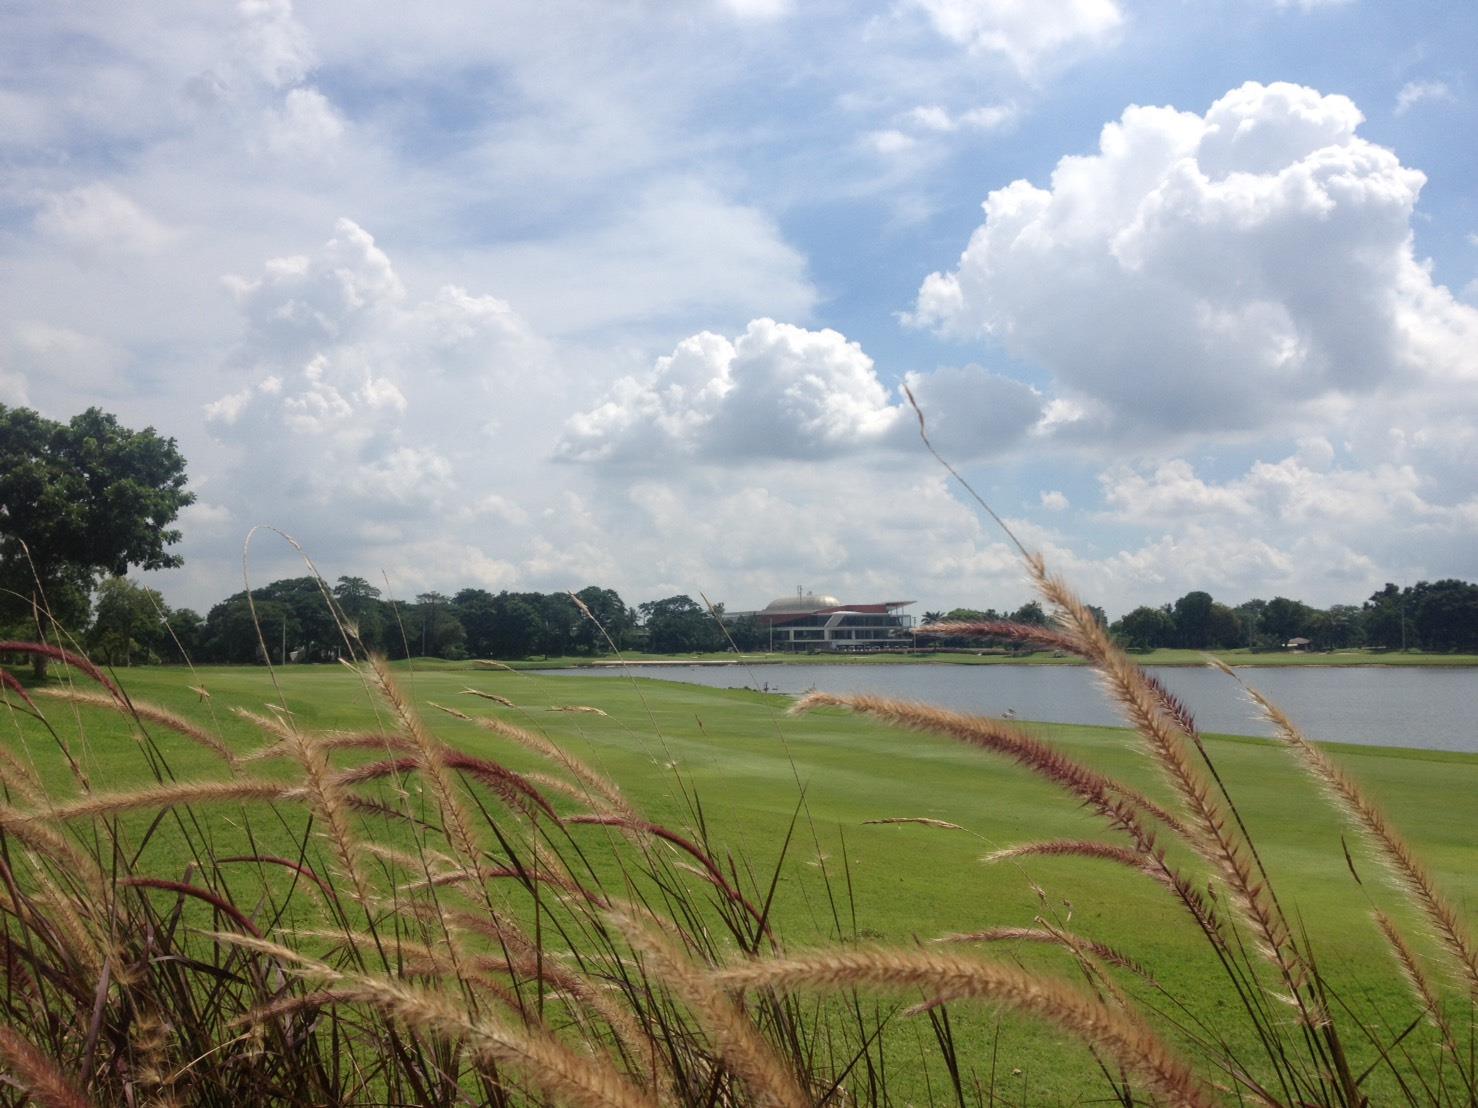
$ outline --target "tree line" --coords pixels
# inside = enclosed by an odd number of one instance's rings
[[[351,652],[377,651],[393,659],[420,656],[457,660],[474,657],[508,660],[628,652],[678,653],[723,651],[733,644],[745,650],[761,647],[761,632],[753,618],[721,624],[722,604],[712,612],[684,594],[629,607],[615,590],[592,585],[575,593],[497,592],[467,587],[450,595],[430,590],[405,601],[391,598],[361,576],[342,576],[332,585],[314,576],[281,579],[251,590],[238,592],[213,605],[204,616],[189,608],[171,608],[158,591],[118,576],[105,579],[98,588],[92,617],[79,642],[98,661],[112,665],[190,662],[235,664],[332,661]]]
[[[667,654],[766,649],[768,632],[752,615],[723,622],[723,605],[710,609],[682,594],[629,607],[615,590],[593,585],[574,593],[497,592],[468,587],[451,594],[428,590],[407,601],[390,598],[363,577],[343,576],[332,584],[310,576],[284,579],[227,597],[201,615],[189,608],[170,608],[159,592],[119,576],[103,579],[80,642],[96,660],[112,665],[182,662],[234,664],[331,661],[346,654],[346,643],[396,659],[420,656],[457,660],[472,657],[507,660],[645,652]],[[1161,606],[1140,606],[1109,624],[1101,608],[1093,610],[1115,638],[1134,651],[1160,648],[1276,650],[1297,642],[1310,650],[1364,649],[1478,652],[1478,584],[1443,579],[1402,588],[1390,583],[1361,604],[1318,608],[1282,596],[1227,606],[1199,589]],[[1002,621],[1041,625],[1048,621],[1042,607],[1033,600],[1013,610],[963,608],[923,612],[923,623]],[[949,647],[1010,647],[1005,638],[936,635],[929,643]],[[11,627],[0,634],[24,638],[24,627]]]
[[[62,423],[0,403],[0,637],[30,639],[47,619],[82,633],[85,648],[112,665],[190,659],[204,662],[319,661],[336,658],[347,642],[392,656],[517,658],[626,651],[676,653],[763,649],[768,632],[753,616],[721,623],[722,605],[711,611],[683,594],[628,607],[615,591],[592,585],[574,594],[463,589],[449,596],[432,590],[403,603],[386,597],[362,577],[340,577],[332,587],[314,576],[286,579],[228,597],[202,616],[188,608],[171,609],[158,592],[125,579],[128,568],[163,569],[183,563],[169,548],[181,538],[173,522],[194,501],[176,443],[151,429],[131,430],[94,407]],[[1197,590],[1161,607],[1140,606],[1108,627],[1129,648],[1281,648],[1303,638],[1312,649],[1371,648],[1478,652],[1478,585],[1445,578],[1401,588],[1389,583],[1362,604],[1316,608],[1283,596],[1228,606]],[[1046,622],[1041,607],[1032,601],[1009,613],[966,608],[924,613],[924,620]],[[945,639],[944,645],[994,645],[1005,640]],[[37,676],[44,676],[45,658],[34,657]]]
[[[1287,597],[1248,600],[1232,608],[1203,591],[1191,591],[1168,605],[1138,607],[1110,625],[1111,633],[1132,650],[1177,647],[1195,649],[1249,648],[1253,651],[1287,649],[1291,643],[1312,650],[1368,649],[1478,652],[1478,585],[1456,579],[1446,579],[1400,587],[1390,582],[1360,604],[1339,604],[1321,609]]]

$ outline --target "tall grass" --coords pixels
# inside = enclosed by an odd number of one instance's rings
[[[253,741],[226,741],[214,723],[134,701],[102,671],[58,647],[0,642],[0,652],[45,652],[70,681],[40,688],[4,683],[17,735],[53,737],[52,750],[0,748],[0,1103],[85,1104],[765,1105],[895,1104],[888,1045],[901,1025],[926,1023],[946,1082],[925,1095],[956,1104],[1017,1101],[961,1077],[981,1060],[960,1057],[949,1012],[980,1003],[1039,1022],[1086,1045],[1103,1075],[1103,1099],[1122,1104],[1474,1104],[1478,959],[1468,923],[1374,802],[1272,705],[1258,699],[1294,761],[1322,786],[1394,880],[1395,898],[1370,898],[1391,961],[1361,972],[1406,983],[1404,1010],[1376,1012],[1331,980],[1319,962],[1319,942],[1286,907],[1187,709],[1116,647],[1069,588],[1030,555],[1026,564],[1056,626],[947,625],[936,632],[1008,634],[1078,654],[1093,666],[1164,781],[1163,800],[1098,771],[1014,723],[874,697],[811,694],[794,711],[846,711],[952,739],[1026,768],[1101,821],[1103,840],[1055,839],[995,851],[993,861],[1048,854],[1086,859],[1158,888],[1196,930],[1234,1005],[1213,1016],[1199,997],[1174,995],[1134,944],[1108,945],[1046,908],[1031,927],[991,926],[892,948],[852,941],[794,950],[774,924],[780,872],[759,873],[713,846],[700,802],[689,793],[682,827],[646,820],[618,783],[535,730],[508,722],[496,697],[482,715],[444,707],[519,753],[524,769],[447,744],[381,660],[363,657],[353,668],[379,706],[380,727],[351,733],[313,730],[280,704],[239,715]],[[87,779],[48,713],[115,713],[129,721],[150,783],[126,789]],[[1072,976],[990,953],[1004,941],[1065,951]],[[171,766],[179,742],[215,767],[183,778]],[[38,772],[36,757],[54,757],[67,773]],[[160,873],[156,858],[187,859],[181,869]],[[1357,850],[1338,860],[1358,881]]]

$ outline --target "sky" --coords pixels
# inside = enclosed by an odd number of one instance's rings
[[[1469,0],[904,0],[875,4],[825,0],[447,0],[426,6],[280,0],[7,0],[0,16],[0,400],[63,420],[93,404],[178,440],[198,500],[181,514],[183,568],[147,575],[172,604],[205,609],[243,584],[305,571],[290,535],[328,579],[358,574],[403,599],[427,590],[616,588],[630,604],[684,592],[748,610],[801,587],[856,603],[909,598],[925,608],[1018,606],[1030,591],[1007,539],[922,447],[903,386],[917,397],[935,445],[1026,544],[1112,615],[1202,589],[1228,603],[1283,594],[1321,605],[1358,602],[1388,581],[1478,577],[1478,10]]]

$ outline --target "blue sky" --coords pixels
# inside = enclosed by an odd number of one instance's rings
[[[912,384],[941,446],[1027,541],[1113,613],[1203,587],[1227,602],[1284,593],[1322,604],[1359,600],[1388,580],[1478,576],[1478,82],[1478,10],[1470,3],[903,0],[879,5],[791,0],[366,6],[334,2],[31,4],[9,4],[0,49],[0,397],[61,419],[93,403],[179,439],[200,500],[183,517],[185,568],[152,578],[173,602],[203,607],[239,587],[244,536],[262,522],[298,537],[327,576],[362,574],[403,596],[427,589],[616,587],[631,602],[686,591],[748,609],[799,585],[856,600],[913,597],[926,607],[1018,605],[1028,591],[1010,551],[920,450],[899,384]],[[300,571],[291,548],[259,532],[249,557],[255,581]]]

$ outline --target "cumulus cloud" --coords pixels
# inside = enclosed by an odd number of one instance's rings
[[[1115,0],[1066,0],[1046,5],[1016,0],[913,0],[926,13],[935,30],[944,37],[975,52],[1002,55],[1022,72],[1029,72],[1044,59],[1069,48],[1100,47],[1112,41],[1125,19]]]
[[[1070,505],[1068,498],[1059,490],[1041,490],[1040,495],[1040,501],[1043,508],[1054,512],[1066,510]]]
[[[205,405],[204,415],[220,441],[244,448],[240,463],[257,495],[287,493],[289,514],[343,510],[342,527],[367,518],[424,519],[447,509],[481,460],[493,453],[493,438],[523,445],[528,429],[499,427],[520,405],[513,397],[540,397],[539,376],[548,377],[548,351],[506,302],[447,285],[425,300],[411,297],[388,257],[365,229],[344,218],[316,254],[270,259],[256,278],[229,280],[243,316],[243,337],[233,359],[246,383]],[[262,442],[290,432],[286,450],[261,450]]]
[[[1234,431],[1289,420],[1321,401],[1425,384],[1470,388],[1478,372],[1470,353],[1478,342],[1478,312],[1458,302],[1413,255],[1410,221],[1425,176],[1356,134],[1363,116],[1349,99],[1294,85],[1248,83],[1218,100],[1203,116],[1166,107],[1131,107],[1103,130],[1096,154],[1061,158],[1046,189],[1020,179],[988,195],[985,214],[953,272],[932,274],[921,286],[912,320],[956,337],[987,336],[1054,373],[1064,399],[1077,402],[1080,430]]]
[[[1422,494],[1423,480],[1412,466],[1383,463],[1368,469],[1328,468],[1328,444],[1309,443],[1297,454],[1275,462],[1255,462],[1244,475],[1220,483],[1199,477],[1189,462],[1179,458],[1162,461],[1148,470],[1120,466],[1106,471],[1100,477],[1113,520],[1143,524],[1166,524],[1201,518],[1234,524],[1239,520],[1261,520],[1272,526],[1318,527],[1321,531],[1367,532],[1375,527],[1417,523],[1438,528],[1460,528],[1472,525],[1475,500],[1453,506],[1429,502]]]
[[[913,416],[881,383],[873,363],[857,343],[832,330],[815,331],[758,318],[734,341],[706,331],[684,340],[647,375],[618,380],[601,403],[570,418],[557,455],[573,462],[615,461],[665,464],[673,459],[820,458],[915,445]],[[935,424],[936,440],[971,455],[1000,452],[1022,436],[1041,415],[1041,398],[1028,387],[975,366],[905,374],[905,379]]]

